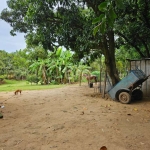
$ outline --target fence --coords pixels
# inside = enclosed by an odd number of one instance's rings
[[[150,58],[146,58],[146,59],[137,60],[127,59],[128,61],[128,65],[129,63],[128,67],[129,66],[128,71],[138,69],[142,70],[147,76],[150,75]],[[144,83],[143,81],[142,88],[143,96],[145,97],[149,97],[150,95],[150,78],[148,78],[148,81],[147,79]]]

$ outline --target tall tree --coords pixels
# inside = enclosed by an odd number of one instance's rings
[[[118,39],[117,39],[119,46],[125,45],[128,52],[129,51],[133,50],[138,53],[141,58],[146,58],[150,57],[150,42],[149,44],[150,38],[150,4],[148,0],[136,0],[130,1],[124,0],[126,1],[123,1],[124,6],[124,10],[123,11],[118,9],[117,12],[119,14],[118,18],[116,22],[116,26],[118,30],[116,30],[116,34],[118,35]]]
[[[27,0],[23,1],[17,0],[8,0],[8,6],[10,10],[5,9],[2,12],[1,18],[10,24],[14,29],[10,32],[13,34],[17,31],[24,32],[28,35],[26,35],[28,45],[37,45],[40,41],[45,49],[52,51],[54,50],[54,45],[58,46],[62,45],[76,52],[76,59],[77,61],[81,59],[85,56],[95,52],[94,59],[98,57],[102,54],[104,54],[106,59],[105,63],[107,67],[107,70],[112,80],[113,85],[119,81],[119,79],[115,62],[115,51],[114,36],[114,32],[113,28],[106,28],[106,34],[99,33],[95,36],[92,35],[94,26],[92,23],[93,18],[98,17],[103,14],[103,10],[98,8],[98,5],[105,1],[103,0],[92,1],[86,0],[80,0],[82,1],[76,0],[75,1],[69,0],[55,0],[47,1],[49,0],[41,1],[35,1]],[[112,5],[109,5],[108,13],[110,14],[113,12]],[[102,9],[106,7],[105,6],[101,5]],[[111,15],[115,18],[115,15]],[[106,8],[105,12],[108,10]],[[105,25],[103,22],[103,26]]]

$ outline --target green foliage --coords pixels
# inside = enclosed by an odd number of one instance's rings
[[[110,4],[106,1],[107,2],[102,2],[98,7],[99,10],[103,12],[106,12],[107,10],[108,4]]]
[[[79,61],[87,54],[89,54],[90,49],[96,46],[98,42],[99,38],[95,39],[92,34],[92,28],[95,27],[91,24],[94,14],[93,9],[88,9],[85,3],[77,1],[72,1],[64,2],[63,5],[60,5],[60,1],[56,0],[48,1],[49,0],[43,1],[25,1],[15,0],[17,1],[10,0],[8,3],[9,10],[3,10],[0,18],[11,24],[13,33],[18,31],[26,33],[26,42],[29,47],[37,46],[40,42],[45,50],[54,51],[57,42],[57,46],[63,46],[76,52],[76,60]],[[97,3],[93,5],[97,5]]]
[[[39,44],[35,46],[36,45],[28,45],[28,48],[25,49],[25,51],[28,55],[28,58],[32,61],[33,60],[34,61],[39,59],[43,59],[47,58],[47,54],[48,54],[45,49],[44,49],[42,44],[41,43],[37,43]]]
[[[4,82],[4,76],[0,76],[0,84],[3,84]]]
[[[85,65],[79,64],[77,67],[76,74],[78,77],[79,84],[81,87],[82,76],[85,74],[90,74],[90,70],[88,70],[92,68],[90,67]]]
[[[115,0],[116,4],[119,9],[124,9],[123,0]]]
[[[15,59],[15,65],[11,55],[5,60],[0,59],[0,68],[1,74],[13,75],[15,69],[23,64],[27,66],[33,64],[33,60],[39,61],[39,59],[47,59],[48,51],[54,52],[56,46],[63,46],[74,51],[74,61],[77,65],[80,60],[85,60],[85,63],[88,64],[93,61],[102,54],[105,56],[106,67],[112,79],[115,78],[114,74],[116,74],[115,53],[115,48],[120,49],[125,44],[124,48],[136,58],[141,58],[150,57],[149,45],[150,37],[150,30],[149,25],[150,15],[150,2],[140,0],[136,1],[110,0],[105,1],[101,0],[97,1],[58,1],[59,0],[31,1],[9,0],[8,3],[9,8],[2,11],[0,18],[9,23],[12,27],[11,33],[14,35],[17,31],[26,33],[26,39],[29,52],[28,52],[30,60],[26,64],[25,59],[16,60],[22,55],[19,54]],[[53,62],[49,63],[40,60],[41,65],[35,72],[40,72],[38,76],[43,76],[43,80],[49,80],[48,76],[54,78],[56,74],[58,80],[62,80],[66,76],[67,78],[67,70],[72,67],[72,62],[66,63],[63,59],[58,59],[56,55],[52,53],[51,57],[49,59],[53,58]],[[131,53],[135,50],[136,54]],[[28,74],[27,70],[23,72]],[[38,49],[36,52],[33,50]],[[22,71],[21,67],[18,68]]]
[[[116,54],[115,52],[116,60],[117,61],[122,61],[123,63],[127,60],[125,59],[140,59],[141,58],[139,54],[135,52],[133,48],[132,49],[127,46],[120,46],[120,48],[118,49],[116,49]]]
[[[0,79],[5,79],[7,77],[4,75],[0,75]]]
[[[28,66],[27,55],[25,51],[24,50],[20,50],[12,53],[8,53],[4,51],[0,51],[0,64],[1,62],[0,69],[0,74],[2,75],[6,75],[7,78],[20,79],[22,79],[26,77],[28,70]]]
[[[135,59],[140,59],[140,55],[135,52],[134,49],[128,49],[127,46],[121,46],[120,49],[116,49],[116,54],[115,52],[116,59],[116,63],[119,74],[120,74],[120,78],[124,77],[127,73],[128,66],[129,64],[127,59],[133,59],[137,60]]]
[[[149,50],[150,44],[149,42],[150,38],[150,30],[149,26],[150,22],[149,23],[150,17],[149,12],[150,14],[150,9],[147,9],[150,7],[150,3],[149,3],[146,1],[138,0],[140,1],[124,1],[124,11],[120,10],[117,10],[118,15],[119,14],[116,24],[116,29],[117,27],[116,34],[118,35],[117,44],[122,47],[124,44],[124,47],[128,53],[136,53],[138,59],[140,55],[140,58],[149,58],[150,56],[150,48]]]
[[[61,83],[65,83],[70,82],[74,80],[75,70],[75,65],[73,59],[73,54],[71,51],[62,49],[61,47],[58,48],[54,50],[56,51],[52,52],[48,52],[47,58],[43,59],[39,59],[35,61],[33,61],[29,67],[29,69],[31,72],[32,73],[36,73],[36,74],[40,79],[42,83],[47,84],[50,82]]]
[[[53,80],[51,80],[50,85],[58,85],[59,83],[57,81]]]
[[[102,2],[98,5],[98,8],[100,12],[100,16],[95,18],[93,21],[93,24],[97,24],[97,23],[99,24],[95,26],[93,30],[93,31],[94,37],[98,31],[99,29],[102,34],[103,34],[109,30],[110,29],[114,27],[114,23],[116,18],[117,18],[117,13],[116,15],[115,8],[113,6],[113,2],[110,0]],[[119,2],[119,4],[121,4],[121,0],[120,3],[119,0],[116,2]]]
[[[31,75],[29,76],[28,76],[26,80],[30,83],[32,84],[33,83],[39,84],[37,83],[41,80],[35,75]]]
[[[90,74],[98,76],[100,73],[100,71],[94,71]]]

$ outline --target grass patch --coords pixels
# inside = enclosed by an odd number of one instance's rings
[[[32,84],[32,85],[27,83],[26,81],[22,81],[10,80],[5,80],[5,84],[0,85],[0,92],[10,91],[14,91],[18,89],[25,90],[42,90],[47,89],[58,88],[66,86],[64,85],[40,85]]]

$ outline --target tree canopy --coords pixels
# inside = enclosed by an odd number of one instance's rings
[[[132,1],[124,1],[124,7],[123,11],[119,10],[117,10],[117,13],[120,14],[117,19],[116,22],[116,29],[117,27],[116,33],[119,37],[119,40],[118,38],[119,45],[125,45],[127,48],[127,50],[130,50],[134,51],[134,50],[138,53],[141,58],[146,58],[150,57],[150,42],[149,44],[150,36],[150,3],[146,0],[137,0],[139,1],[134,0]]]
[[[113,85],[119,81],[118,72],[116,66],[115,53],[115,49],[121,47],[119,46],[125,45],[127,50],[131,50],[139,53],[140,57],[149,57],[149,27],[149,8],[150,4],[145,1],[141,0],[137,1],[135,0],[131,1],[125,0],[126,1],[118,0],[115,1],[111,0],[92,0],[94,1],[84,0],[43,0],[44,1],[39,0],[35,1],[27,0],[22,1],[18,0],[8,0],[7,2],[9,9],[4,9],[1,14],[1,18],[7,22],[12,26],[11,34],[14,35],[18,32],[22,32],[26,33],[26,39],[27,45],[31,47],[40,43],[41,43],[46,51],[54,51],[54,47],[63,46],[75,52],[74,58],[78,61],[84,58],[88,61],[98,58],[102,53],[105,57],[106,68],[112,80]]]

